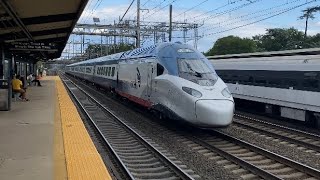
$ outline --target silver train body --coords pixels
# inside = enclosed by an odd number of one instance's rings
[[[163,43],[146,48],[141,48],[125,52],[89,60],[71,64],[66,67],[66,73],[70,74],[94,83],[98,85],[111,90],[126,98],[150,109],[156,110],[170,118],[182,120],[197,126],[204,127],[216,127],[229,125],[232,121],[234,110],[234,103],[233,98],[226,85],[217,75],[211,63],[199,52],[188,45],[177,43]]]
[[[315,49],[299,50],[276,52],[231,55],[207,57],[213,64],[218,74],[227,84],[233,96],[237,100],[246,100],[247,104],[257,102],[264,105],[264,109],[265,113],[274,114],[287,118],[302,121],[309,121],[314,120],[320,122],[320,47]]]

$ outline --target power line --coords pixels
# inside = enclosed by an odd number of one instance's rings
[[[161,4],[159,4],[150,10],[146,13],[142,15],[144,16],[148,14],[155,9],[163,4],[166,0],[164,0],[159,3]]]
[[[133,0],[131,3],[122,17],[119,22],[121,22],[127,13],[130,8],[134,2],[136,0]]]
[[[175,18],[193,9],[203,4],[209,0],[205,0],[200,3],[192,7],[181,13],[174,17]]]
[[[294,1],[283,3],[285,4],[282,4],[265,9],[261,10],[251,13],[246,14],[241,16],[238,16],[232,19],[226,20],[225,20],[222,22],[220,22],[212,24],[205,29],[202,30],[204,31],[211,30],[216,28],[221,27],[221,24],[225,24],[224,26],[230,25],[244,21],[253,19],[259,17],[264,16],[270,14],[270,13],[265,14],[257,16],[250,18],[249,18],[239,21],[227,24],[224,23],[232,21],[239,19],[243,19],[242,18],[250,16],[256,14],[264,12],[271,10],[294,3],[301,1],[303,0],[294,0]],[[214,25],[219,25],[218,27]],[[213,26],[215,27],[212,27]],[[213,28],[210,28],[211,27]]]
[[[223,15],[226,14],[236,11],[240,9],[248,6],[260,1],[263,1],[261,0],[256,0],[252,1],[249,1],[249,3],[246,3],[231,9],[224,11],[220,13],[216,13],[216,15],[212,15],[205,18],[200,19],[202,20],[196,20],[199,21],[204,21],[206,20],[215,18]]]
[[[283,11],[267,17],[259,20],[257,20],[253,22],[247,23],[243,25],[238,26],[228,29],[221,31],[210,33],[203,35],[201,38],[208,36],[209,36],[222,33],[230,31],[236,29],[244,27],[250,25],[254,24],[258,22],[259,22],[275,17],[290,11],[298,8],[303,6],[317,1],[318,0],[314,0],[312,1],[303,3],[303,4],[298,5],[291,8],[286,9]]]
[[[142,6],[143,7],[149,2],[151,1],[149,0],[145,2]]]
[[[232,4],[234,4],[238,2],[242,1],[244,0],[237,0],[235,1],[234,1],[230,3],[230,1],[228,1],[228,3],[224,5],[218,7],[212,10],[208,11],[196,16],[189,18],[192,19],[190,20],[195,19],[197,18],[205,15],[216,11],[223,8],[228,6]],[[195,22],[196,20],[193,21]]]
[[[93,18],[93,14],[95,10],[99,7],[102,1],[103,0],[97,0],[97,1],[92,10],[88,17],[88,18],[85,19],[84,23],[86,23],[86,21],[90,19],[92,16]]]
[[[85,6],[89,8],[86,8],[88,11],[85,11],[83,15],[82,20],[84,20],[86,14],[88,14],[89,9],[90,6],[93,1],[94,0],[90,0],[87,6]]]
[[[165,6],[164,6],[158,10],[146,17],[144,18],[146,19],[157,13],[163,9],[167,7],[171,4],[175,3],[176,1],[180,1],[178,0],[174,0],[170,3],[169,3]]]

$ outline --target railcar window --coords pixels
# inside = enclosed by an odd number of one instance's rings
[[[111,72],[111,68],[109,67],[107,67],[107,69],[106,76],[110,76]]]
[[[298,81],[293,79],[283,79],[283,82],[282,87],[284,88],[293,87],[294,89],[298,89]]]
[[[111,76],[113,77],[115,73],[115,67],[112,67],[112,71]]]
[[[275,79],[269,79],[268,81],[269,85],[274,86],[281,86],[281,80],[279,79],[273,78]]]
[[[319,88],[319,81],[315,79],[304,79],[303,82],[303,87],[306,88]]]
[[[91,73],[92,70],[91,67],[87,67],[86,69],[86,73]]]
[[[107,67],[104,67],[104,74],[103,75],[107,76],[107,75],[108,71],[107,73],[108,69]]]
[[[266,84],[266,80],[262,79],[257,79],[256,82],[258,84]]]
[[[254,80],[252,76],[249,77],[249,82],[252,83],[254,82]]]

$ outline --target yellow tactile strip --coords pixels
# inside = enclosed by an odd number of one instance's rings
[[[82,179],[86,180],[103,179],[111,179],[105,166],[90,137],[79,115],[75,106],[69,96],[60,78],[58,76],[56,79],[56,85],[57,91],[61,114],[62,128],[66,161],[67,169],[67,173],[68,179]]]

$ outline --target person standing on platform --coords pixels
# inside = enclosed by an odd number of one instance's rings
[[[26,98],[26,92],[23,88],[23,84],[21,80],[20,79],[20,75],[17,75],[17,76],[13,78],[12,83],[13,92],[20,93],[20,94],[22,98],[22,100],[26,101],[30,101]]]

